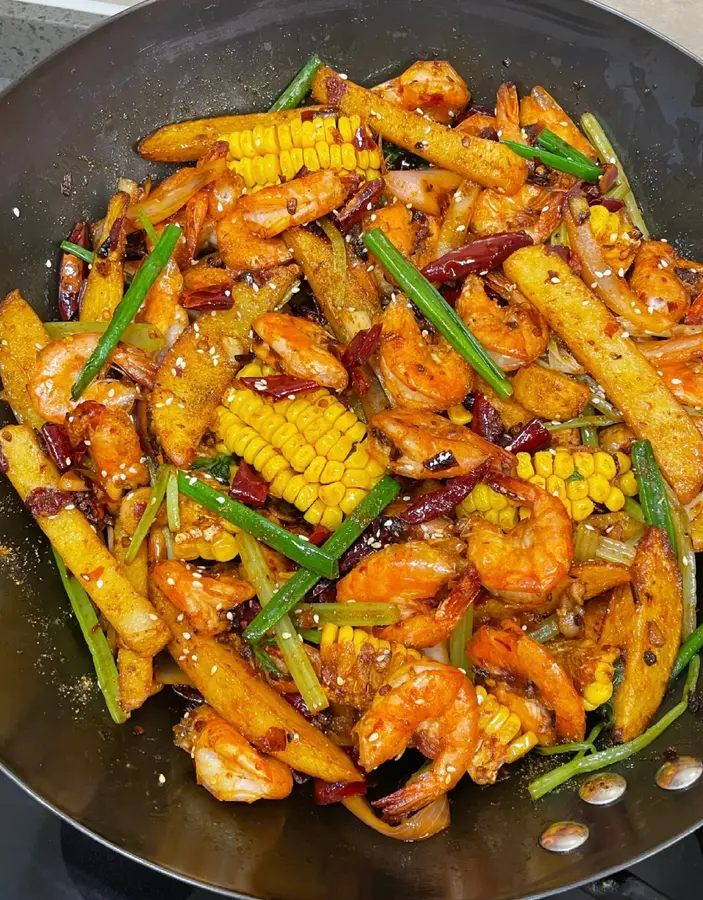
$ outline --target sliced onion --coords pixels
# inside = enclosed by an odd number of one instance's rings
[[[348,810],[365,824],[385,836],[402,841],[414,842],[424,840],[447,828],[450,823],[450,811],[447,796],[443,795],[428,806],[416,813],[397,825],[390,825],[376,816],[367,799],[362,796],[357,796],[346,798],[341,801]]]
[[[554,334],[551,334],[549,340],[547,348],[547,357],[546,361],[540,359],[539,364],[546,368],[565,374],[575,375],[584,374],[585,370],[576,360],[566,348],[560,346]]]
[[[428,215],[438,216],[442,214],[446,199],[449,194],[457,189],[462,182],[462,177],[453,172],[445,170],[433,169],[429,170],[401,170],[389,172],[384,176],[387,189],[393,194],[396,199],[405,204],[410,203],[412,207]]]
[[[669,338],[665,340],[647,340],[637,342],[637,346],[641,353],[649,359],[664,362],[684,362],[698,358],[703,357],[703,333],[699,332]]]

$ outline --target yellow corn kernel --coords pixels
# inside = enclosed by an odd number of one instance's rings
[[[366,424],[358,420],[352,427],[347,430],[346,435],[347,438],[354,443],[362,441],[366,435]]]
[[[574,463],[572,455],[567,451],[561,450],[557,450],[554,460],[554,475],[559,477],[566,481],[574,472]]]
[[[281,458],[274,447],[269,444],[266,444],[257,455],[254,459],[253,464],[254,468],[259,472],[262,472],[267,463],[273,459],[274,457]]]
[[[310,464],[315,458],[316,455],[314,447],[308,444],[304,444],[290,459],[291,467],[297,472],[301,473],[305,471]]]
[[[479,707],[487,697],[487,693],[486,689],[482,686],[476,686],[475,691]]]
[[[286,421],[282,415],[272,412],[272,414],[262,423],[257,427],[257,429],[263,438],[269,442],[271,442],[273,436]]]
[[[294,435],[298,434],[295,424],[290,422],[286,422],[273,434],[270,440],[272,444],[275,448],[280,450]]]
[[[314,406],[308,405],[305,409],[300,412],[296,418],[295,423],[299,431],[304,434],[305,430],[310,426],[318,419],[322,417],[321,411]]]
[[[472,420],[472,413],[465,408],[462,404],[458,404],[449,408],[448,413],[449,420],[456,425],[468,425]]]
[[[305,426],[298,422],[297,424],[299,428],[308,442],[313,445],[329,431],[332,427],[332,423],[325,419],[323,415],[319,414],[315,419]]]
[[[288,463],[282,455],[276,453],[276,455],[271,457],[261,470],[261,476],[270,484],[276,478],[279,473],[288,469]]]
[[[512,741],[508,747],[506,753],[506,763],[512,763],[524,756],[537,744],[538,740],[534,732],[530,731],[521,735]]]
[[[339,503],[340,508],[344,514],[350,514],[365,497],[367,492],[359,488],[347,488],[344,498]]]
[[[327,459],[323,456],[316,456],[308,466],[303,474],[307,481],[315,483],[319,483],[322,472],[327,464]]]
[[[335,461],[344,461],[354,447],[352,441],[345,435],[344,435],[327,454],[328,460]]]
[[[571,499],[571,516],[576,523],[584,520],[594,512],[594,503],[587,497],[577,499]]]
[[[536,474],[529,479],[529,483],[535,484],[541,488],[546,489],[546,478],[540,474]]]
[[[375,460],[370,458],[368,463],[366,469],[372,478],[379,478],[386,473],[386,468]]]
[[[327,458],[329,453],[342,437],[341,431],[338,428],[334,427],[315,443],[315,447],[316,453]]]
[[[361,448],[354,450],[345,461],[345,465],[346,469],[352,469],[357,470],[366,468],[370,458],[367,452]]]
[[[344,463],[337,461],[328,461],[325,466],[320,476],[320,484],[329,484],[341,481],[345,471]]]
[[[319,496],[326,505],[331,506],[337,506],[345,496],[346,490],[345,486],[340,482],[333,483],[324,485],[319,488]]]
[[[239,551],[236,537],[226,531],[222,531],[212,539],[211,544],[213,557],[216,561],[221,562],[232,560],[237,556]]]
[[[456,508],[457,515],[460,517],[469,517],[476,509],[472,495],[470,495],[459,503]]]
[[[488,485],[482,484],[478,484],[473,490],[471,495],[473,499],[476,509],[482,512],[487,512],[491,507],[490,499],[492,491]]]
[[[631,470],[631,460],[628,455],[620,451],[616,451],[614,455],[616,461],[618,472],[621,475]]]
[[[290,503],[294,504],[297,496],[300,491],[307,483],[301,474],[296,474],[289,480],[283,493],[283,499]]]
[[[319,523],[323,515],[327,508],[327,506],[318,498],[306,512],[304,515],[305,520],[314,525]]]
[[[615,461],[611,455],[603,451],[598,450],[593,454],[594,468],[595,474],[602,474],[609,482],[617,475],[617,467]]]
[[[342,523],[343,515],[341,508],[338,506],[329,506],[322,515],[320,522],[321,525],[333,531],[337,530]]]
[[[341,480],[346,487],[357,487],[369,490],[372,485],[372,480],[366,471],[360,470],[346,469]]]
[[[315,144],[315,149],[321,168],[330,168],[330,152],[329,145],[321,141]]]
[[[606,506],[610,511],[615,512],[621,510],[625,504],[625,495],[619,488],[612,486],[604,502]]]
[[[246,377],[254,377],[261,376],[263,372],[262,364],[259,360],[255,360],[250,363],[248,363],[239,370],[237,374],[237,378]]]
[[[498,524],[499,512],[492,508],[484,513],[484,518],[491,523],[496,525]]]
[[[492,490],[491,489],[490,502],[491,509],[498,512],[504,509],[508,506],[508,499],[504,495]]]
[[[600,206],[596,210],[595,206],[591,208],[591,227],[594,233],[604,234],[610,220],[611,213],[606,207]],[[611,231],[617,232],[619,229],[617,216],[615,218],[615,227]]]
[[[517,522],[517,507],[509,505],[499,512],[498,519],[498,524],[501,529],[505,531],[511,530]]]
[[[534,456],[534,464],[535,472],[545,478],[553,474],[553,455],[548,451],[538,451]]]
[[[593,682],[584,689],[582,700],[584,708],[588,711],[592,711],[606,702],[611,698],[613,691],[612,682],[606,683],[597,683]]]
[[[566,511],[570,518],[572,515],[572,503],[568,498],[564,497],[565,498],[560,498],[566,510]]]
[[[531,518],[531,509],[528,507],[519,507],[518,513],[520,521]]]
[[[586,451],[578,451],[574,453],[573,458],[576,471],[583,477],[587,478],[594,473],[594,465],[593,454]]]
[[[299,492],[295,500],[295,506],[302,512],[304,512],[318,499],[319,485],[306,482]]]
[[[627,497],[633,497],[637,495],[638,489],[637,480],[634,471],[628,470],[616,480],[615,484],[622,492]]]
[[[588,496],[597,503],[604,503],[610,491],[610,485],[607,479],[602,474],[593,474],[586,479],[588,484]]]
[[[520,734],[522,729],[520,720],[517,714],[511,712],[506,720],[496,733],[496,735],[502,744],[507,745]]]
[[[295,399],[286,410],[286,419],[291,423],[296,423],[298,418],[302,412],[310,408],[310,400],[304,396]]]
[[[280,448],[282,455],[290,462],[292,459],[301,448],[307,446],[304,438],[297,430]],[[312,461],[311,458],[308,463]]]
[[[249,465],[253,465],[255,459],[261,450],[267,446],[266,442],[260,435],[256,434],[247,444],[242,457]]]
[[[354,425],[358,422],[358,420],[355,414],[352,410],[348,410],[335,421],[335,426],[344,434]]]
[[[335,424],[336,422],[346,411],[345,407],[338,401],[333,401],[323,408],[322,406],[318,407],[322,409],[324,418],[332,424]]]
[[[528,480],[534,476],[535,472],[530,454],[526,452],[517,452],[517,476],[524,480]]]
[[[566,497],[573,501],[580,500],[588,496],[588,483],[583,477],[578,479],[574,479],[566,483]]]
[[[353,627],[348,625],[340,627],[337,637],[337,642],[341,644],[342,643],[353,643],[354,639],[354,631]]]
[[[339,626],[332,624],[324,624],[321,630],[320,641],[320,649],[322,650],[327,649],[335,643],[336,643],[339,630]]]
[[[510,712],[508,708],[501,704],[496,713],[486,724],[483,729],[488,735],[496,735],[509,718]]]
[[[559,497],[562,500],[566,500],[567,496],[566,491],[566,486],[564,480],[556,475],[551,475],[546,480],[545,488],[551,495]]]

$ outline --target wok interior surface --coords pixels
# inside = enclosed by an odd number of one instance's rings
[[[698,259],[703,237],[701,159],[703,115],[703,67],[679,50],[633,24],[579,0],[417,0],[304,0],[157,0],[112,21],[46,63],[0,100],[0,153],[5,169],[1,195],[0,290],[19,287],[44,319],[55,309],[57,245],[78,218],[99,219],[119,174],[135,178],[165,172],[132,153],[136,140],[162,123],[189,117],[264,109],[312,51],[364,84],[382,81],[417,58],[448,58],[465,76],[477,101],[490,103],[501,80],[515,80],[522,90],[541,82],[574,114],[593,108],[609,129],[634,184],[651,229]],[[0,491],[0,569],[0,758],[8,770],[45,801],[114,846],[181,876],[243,896],[308,900],[330,897],[504,900],[549,892],[617,868],[698,826],[703,819],[701,786],[681,795],[662,792],[653,782],[665,746],[674,745],[681,753],[703,754],[703,722],[687,715],[645,752],[620,768],[630,784],[623,800],[607,810],[584,806],[571,785],[533,805],[525,786],[542,764],[534,760],[488,791],[465,780],[452,796],[452,829],[420,845],[404,845],[377,836],[340,807],[315,808],[310,787],[299,788],[287,802],[221,805],[195,784],[190,760],[172,745],[171,730],[183,706],[167,689],[121,727],[112,725],[98,691],[81,678],[93,668],[77,627],[72,620],[45,540],[3,478]],[[561,818],[587,822],[591,838],[578,853],[563,858],[543,852],[536,842],[544,827]],[[73,183],[69,197],[61,190],[68,172]]]

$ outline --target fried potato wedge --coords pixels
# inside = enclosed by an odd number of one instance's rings
[[[477,374],[475,380],[475,391],[483,394],[486,398],[499,412],[506,430],[516,427],[523,427],[534,417],[532,413],[517,401],[514,394],[504,399],[498,396],[494,389]]]
[[[107,254],[98,253],[90,270],[80,305],[80,320],[94,322],[110,321],[115,309],[122,299],[124,290],[124,274],[123,263],[126,239],[125,216],[131,201],[129,194],[119,190],[110,199],[106,216],[101,225],[97,243],[98,248],[105,248]]]
[[[525,182],[528,170],[526,162],[502,144],[458,132],[432,121],[423,115],[406,110],[399,105],[340,77],[338,73],[326,66],[318,70],[312,85],[312,97],[323,105],[337,109],[345,115],[358,115],[385,139],[418,155],[442,169],[453,171],[483,186],[501,190],[507,194],[515,194]]]
[[[23,298],[20,292],[16,290],[8,294],[0,305],[0,378],[2,382],[4,397],[9,404],[18,422],[27,422],[37,428],[42,428],[43,421],[34,408],[27,387],[35,367],[39,351],[51,341],[41,321],[32,308]]]
[[[621,412],[639,439],[650,439],[659,466],[682,502],[687,503],[697,495],[703,485],[703,436],[649,363],[641,354],[605,306],[571,270],[566,263],[542,245],[517,250],[504,264],[506,274],[545,317],[551,327],[568,345],[576,358],[603,387],[608,397]]]
[[[613,646],[624,650],[627,645],[635,614],[635,603],[632,589],[629,584],[624,584],[613,590],[607,602],[606,610],[599,629],[598,642],[601,646]]]
[[[519,369],[513,377],[514,399],[533,414],[552,420],[565,421],[578,416],[589,402],[591,395],[589,388],[565,374],[550,370],[538,365],[530,365]]]
[[[680,643],[683,612],[682,582],[677,560],[664,530],[650,526],[638,546],[633,567],[634,613],[624,652],[625,658],[624,676],[613,702],[615,716],[614,739],[619,742],[629,741],[643,732],[662,702]]]
[[[288,738],[285,749],[270,754],[297,770],[329,782],[357,782],[364,779],[347,755],[304,718],[267,684],[260,679],[249,665],[233,648],[210,637],[195,633],[193,629],[188,630],[187,618],[178,621],[179,612],[152,581],[149,588],[152,601],[171,629],[173,636],[168,649],[174,659],[213,708],[255,746],[265,745],[268,737],[282,730]]]
[[[185,330],[165,356],[158,370],[155,387],[150,397],[150,405],[154,429],[167,456],[178,466],[187,466],[195,457],[197,447],[203,435],[212,422],[218,403],[238,368],[221,337],[206,335],[197,322]]]
[[[583,600],[587,601],[621,585],[629,584],[631,580],[631,570],[625,565],[598,560],[591,560],[572,566],[568,578],[576,580],[583,588]]]
[[[286,111],[223,116],[190,120],[165,126],[153,132],[138,143],[137,148],[140,155],[146,159],[158,162],[184,162],[195,161],[204,155],[219,138],[236,131],[250,130],[256,127],[267,127],[284,125],[292,119],[300,116],[300,109]],[[312,110],[319,110],[321,107],[308,107]]]
[[[118,683],[120,699],[120,704],[126,712],[130,712],[142,706],[147,699],[160,691],[164,685],[154,682],[153,657],[140,655],[131,650],[121,648],[118,652],[117,662],[118,670]]]
[[[145,655],[157,653],[168,641],[168,630],[148,600],[135,591],[122,569],[83,514],[77,509],[63,508],[54,516],[38,515],[36,521],[63,559],[67,567],[78,579],[107,620],[115,629],[123,646]],[[0,433],[0,449],[6,462],[7,475],[23,501],[35,488],[59,489],[59,473],[51,461],[43,454],[34,431],[27,425],[4,427]]]

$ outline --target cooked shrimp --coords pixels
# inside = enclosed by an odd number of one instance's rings
[[[348,373],[342,364],[329,350],[333,340],[324,329],[310,321],[290,315],[278,313],[265,313],[257,318],[253,324],[254,330],[280,361],[286,372],[297,377],[311,379],[321,385],[341,392],[348,386]]]
[[[459,571],[459,557],[450,541],[436,541],[413,540],[402,544],[393,544],[370,555],[339,581],[337,588],[337,601],[341,603],[356,602],[393,602],[410,613],[425,609],[419,601],[433,598],[441,587],[445,586]]]
[[[28,390],[36,412],[47,421],[62,424],[68,412],[76,406],[77,401],[71,401],[71,391],[85,364],[97,346],[100,334],[82,333],[51,342],[39,352],[34,372],[28,383]],[[110,363],[120,367],[138,384],[153,387],[156,370],[155,364],[142,350],[120,343],[110,356]],[[99,380],[92,383],[83,393],[82,400],[94,400],[111,408],[130,408],[138,395],[135,388],[114,380]]]
[[[641,313],[648,313],[648,331],[652,334],[664,332],[680,322],[688,312],[691,299],[675,271],[677,257],[675,251],[669,244],[659,241],[647,241],[642,244],[636,256],[630,282],[630,286],[643,308]]]
[[[665,340],[647,340],[637,342],[638,349],[646,356],[677,399],[682,403],[696,407],[703,407],[703,333],[672,337]]]
[[[464,360],[449,344],[444,338],[437,336],[434,340],[425,337],[407,301],[401,296],[397,296],[386,308],[382,320],[383,330],[381,339],[379,361],[384,385],[396,406],[414,409],[444,410],[461,402],[472,389],[473,381],[473,371]]]
[[[456,585],[452,587],[444,600],[435,608],[416,613],[396,624],[390,625],[378,630],[378,636],[384,640],[395,641],[414,648],[421,649],[437,646],[447,640],[454,629],[458,626],[469,607],[481,593],[481,586],[476,569],[471,565],[463,574]]]
[[[179,301],[183,288],[183,277],[176,262],[171,258],[147,294],[144,303],[136,317],[136,321],[142,321],[153,325],[159,329],[164,336],[168,347],[172,346],[175,341],[188,325],[188,315],[185,309],[180,305]]]
[[[397,474],[416,479],[445,479],[467,474],[487,459],[492,460],[492,467],[497,471],[509,472],[515,469],[515,457],[498,446],[487,441],[463,426],[454,425],[446,419],[433,413],[410,410],[395,409],[375,415],[371,422],[369,449],[374,458],[388,466]]]
[[[519,523],[509,532],[503,533],[499,527],[479,516],[472,516],[467,522],[469,548],[468,557],[478,570],[481,583],[489,590],[508,600],[530,605],[554,588],[570,569],[573,558],[572,523],[561,500],[536,485],[496,473],[491,473],[485,480],[493,489],[532,508],[532,515]]]
[[[197,782],[208,790],[217,800],[251,803],[259,799],[283,799],[289,795],[293,786],[291,771],[285,764],[258,751],[227,722],[208,706],[204,705],[197,709],[186,712],[180,723],[174,728],[176,745],[190,754],[194,762]]]
[[[533,88],[529,96],[522,98],[520,106],[520,123],[523,127],[535,124],[543,125],[592,160],[597,160],[597,153],[593,147],[554,98],[543,87],[538,85]]]
[[[556,743],[556,735],[553,712],[536,698],[528,696],[527,691],[497,680],[491,687],[491,692],[499,702],[517,715],[520,720],[523,733],[530,732],[535,734],[540,745],[549,746]]]
[[[79,403],[68,417],[66,423],[71,442],[75,445],[82,441],[86,441],[101,484],[112,501],[121,498],[122,494],[149,483],[149,473],[145,463],[139,439],[131,418],[124,410],[117,408],[112,409],[91,400]]]
[[[624,206],[618,212],[610,212],[605,206],[595,205],[590,208],[590,226],[596,240],[600,246],[604,261],[607,267],[620,275],[624,275],[631,267],[641,245],[641,234],[633,225]]]
[[[457,313],[477,338],[492,354],[500,366],[507,371],[532,363],[545,351],[549,337],[549,326],[536,308],[504,276],[494,273],[487,281],[493,290],[500,293],[500,298],[491,298],[486,289],[486,282],[477,275],[469,275],[465,281],[456,308]]]
[[[480,236],[505,232],[524,231],[532,237],[535,243],[545,242],[558,225],[561,219],[565,196],[565,192],[548,187],[531,184],[525,184],[517,193],[507,196],[491,189],[485,189],[480,195],[475,205],[471,221],[471,230]]]
[[[436,257],[436,251],[439,235],[439,220],[433,216],[426,215],[419,210],[410,210],[404,204],[392,203],[365,216],[363,222],[364,232],[376,228],[380,228],[400,252],[413,262],[416,267],[421,268]],[[379,276],[382,272],[382,267],[374,263],[375,257],[369,253],[369,259],[374,265],[374,275]]]
[[[448,61],[440,60],[427,61],[419,59],[398,77],[372,88],[373,92],[412,111],[421,111],[439,123],[448,124],[465,109],[470,100],[471,95],[465,82]]]
[[[377,693],[370,708],[353,728],[359,742],[359,762],[366,771],[371,771],[384,762],[401,754],[413,739],[423,754],[433,760],[431,768],[409,782],[401,789],[373,804],[383,809],[386,818],[398,819],[424,807],[453,788],[464,775],[471,760],[478,740],[478,708],[474,687],[461,671],[444,663],[429,661],[407,663],[391,676]]]
[[[227,171],[209,185],[205,190],[208,197],[208,213],[210,218],[217,222],[230,215],[233,211],[237,201],[242,195],[245,185],[243,178],[231,170]]]
[[[466,648],[467,655],[475,665],[485,670],[498,679],[506,680],[510,684],[526,685],[529,681],[537,688],[539,700],[554,711],[556,731],[560,738],[573,741],[583,740],[585,729],[585,713],[582,701],[571,679],[545,647],[526,635],[515,625],[515,630],[484,625],[470,639]]]
[[[331,169],[323,169],[299,178],[295,178],[283,184],[269,187],[241,199],[236,205],[246,227],[259,238],[270,239],[295,226],[306,224],[323,216],[342,205],[348,192],[338,176]]]
[[[201,569],[188,563],[173,559],[158,563],[153,570],[154,579],[161,590],[177,608],[186,614],[197,632],[205,634],[216,634],[228,629],[231,625],[226,616],[227,611],[255,596],[255,591],[248,582],[237,577],[234,573],[209,569]]]

